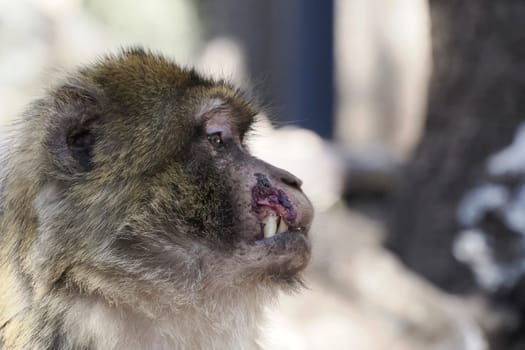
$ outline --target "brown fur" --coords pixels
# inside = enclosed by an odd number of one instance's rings
[[[257,349],[258,327],[262,306],[281,288],[293,288],[299,281],[298,274],[308,263],[310,247],[305,234],[311,222],[312,208],[300,189],[300,181],[290,174],[250,156],[243,144],[256,112],[239,92],[227,84],[202,78],[192,70],[182,69],[166,58],[137,49],[131,49],[80,70],[32,106],[13,126],[5,140],[0,165],[0,349]],[[288,232],[264,240],[258,239],[261,223],[255,212],[251,191],[256,182],[255,173],[263,173],[275,187],[282,189],[297,212],[295,227],[303,232]],[[210,133],[219,129],[228,141],[220,145],[211,144]]]

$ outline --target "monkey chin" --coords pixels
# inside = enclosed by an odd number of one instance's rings
[[[242,281],[256,284],[268,282],[272,285],[280,286],[286,289],[291,287],[294,290],[299,287],[303,286],[301,273],[307,266],[310,260],[311,254],[311,246],[310,241],[305,231],[287,231],[275,235],[271,237],[248,241],[244,240],[238,247],[235,261],[241,261],[244,266],[244,272],[241,276]]]
[[[255,242],[256,249],[263,249],[267,254],[266,258],[269,262],[266,271],[267,275],[273,280],[288,282],[297,282],[300,278],[298,273],[305,269],[309,262],[311,254],[311,245],[305,231],[292,231],[281,233],[269,238],[260,239]]]

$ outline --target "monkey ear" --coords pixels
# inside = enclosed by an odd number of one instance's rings
[[[93,169],[92,155],[96,139],[93,129],[101,114],[101,99],[95,90],[79,84],[68,83],[55,90],[53,94],[53,114],[46,135],[45,143],[54,160],[53,162],[61,172],[72,175],[89,171]]]

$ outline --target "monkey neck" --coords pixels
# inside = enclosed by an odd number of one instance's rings
[[[128,306],[124,307],[112,306],[99,298],[89,297],[79,297],[73,300],[71,307],[65,312],[63,326],[63,334],[77,344],[90,344],[92,349],[259,349],[256,343],[257,335],[257,324],[260,319],[262,302],[252,295],[251,297],[238,295],[218,296],[203,304],[187,306],[170,312],[163,311],[153,315],[145,315],[137,312]]]
[[[181,298],[178,305],[160,307],[159,299],[151,298],[149,305],[136,305],[132,302],[121,304],[111,303],[101,296],[83,294],[79,291],[51,291],[36,302],[29,294],[20,294],[19,308],[10,313],[11,317],[0,331],[0,340],[4,341],[5,348],[71,350],[76,349],[103,350],[138,349],[190,349],[194,350],[207,349],[236,349],[255,350],[260,348],[257,342],[259,338],[258,326],[261,320],[264,306],[275,297],[275,290],[268,285],[263,287],[249,288],[245,285],[217,290],[205,289],[212,292],[201,291],[202,295]]]

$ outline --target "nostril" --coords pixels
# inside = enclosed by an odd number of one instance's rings
[[[286,174],[286,175],[281,177],[281,181],[290,186],[299,189],[301,189],[302,184],[302,180],[291,174]]]

